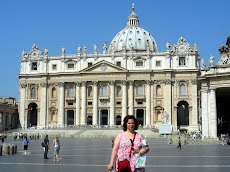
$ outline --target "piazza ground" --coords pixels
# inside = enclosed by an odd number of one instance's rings
[[[107,165],[110,160],[111,150],[111,144],[110,139],[106,138],[83,138],[60,138],[61,145],[60,156],[59,155],[60,161],[57,163],[53,162],[52,150],[51,152],[49,149],[48,160],[43,159],[43,151],[41,145],[42,140],[30,141],[30,145],[27,155],[24,155],[23,148],[23,142],[18,140],[14,141],[12,137],[8,137],[5,143],[15,143],[18,147],[18,152],[14,155],[6,155],[0,156],[0,172],[41,172],[45,171],[54,172],[73,172],[71,171],[80,172],[107,172]],[[183,172],[206,171],[211,172],[226,171],[230,171],[230,146],[226,145],[216,145],[194,146],[182,145],[182,149],[177,149],[175,145],[168,145],[166,139],[147,139],[150,147],[150,151],[147,155],[146,172]],[[51,142],[55,138],[49,138]]]

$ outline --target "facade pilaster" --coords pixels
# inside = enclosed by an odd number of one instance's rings
[[[25,108],[26,92],[26,90],[27,84],[20,84],[20,111],[19,116],[20,124],[23,129],[25,129],[26,125],[25,127],[25,115],[26,117]]]
[[[60,102],[59,107],[59,113],[58,120],[58,124],[60,127],[64,127],[64,93],[65,95],[64,90],[64,83],[60,83],[58,84],[59,86],[60,99],[59,102]]]
[[[134,115],[134,102],[133,101],[134,97],[134,93],[133,89],[134,91],[133,87],[134,81],[129,81],[129,115]]]
[[[41,89],[41,96],[40,111],[40,128],[46,128],[47,120],[47,88],[48,84],[46,83],[40,83]]]
[[[82,97],[81,112],[81,125],[86,125],[86,86],[87,82],[83,81],[85,82],[82,82]]]
[[[202,90],[201,91],[201,101],[202,117],[202,137],[209,137],[209,126],[208,111],[208,90],[204,89]]]
[[[210,119],[209,117],[210,121],[210,129],[209,127],[210,133],[210,137],[215,138],[217,137],[217,114],[216,99],[216,88],[210,88]]]
[[[98,125],[98,81],[94,81],[93,84],[94,84],[93,91],[93,125]]]
[[[149,126],[151,123],[151,116],[150,118],[151,114],[151,89],[150,84],[151,86],[151,82],[152,81],[148,80],[146,82],[146,126]]]
[[[123,125],[123,120],[127,114],[127,82],[128,81],[124,80],[122,82],[122,120],[121,118],[122,122],[121,120],[121,125]]]
[[[171,101],[172,97],[171,96],[172,91],[171,84],[172,86],[172,81],[168,79],[166,79],[165,82],[165,110],[166,112],[169,116],[168,120],[168,124],[172,124],[171,120],[172,118],[171,109],[172,105]]]
[[[76,83],[76,112],[75,125],[80,125],[80,82],[76,82],[75,85]]]
[[[111,81],[109,82],[110,86],[110,124],[112,127],[115,123],[114,124],[115,118],[115,91],[114,87],[115,81]]]

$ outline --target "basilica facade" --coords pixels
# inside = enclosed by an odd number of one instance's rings
[[[134,13],[134,6],[131,13],[128,17],[127,24],[112,40],[109,46],[104,42],[102,52],[98,52],[98,47],[95,43],[93,53],[89,53],[86,46],[78,46],[76,54],[70,55],[66,54],[64,46],[61,49],[61,54],[56,56],[48,56],[48,48],[41,52],[37,45],[33,45],[31,50],[26,53],[23,49],[21,61],[21,70],[19,76],[19,115],[21,127],[24,128],[36,126],[38,128],[92,125],[97,126],[103,125],[113,127],[121,125],[123,118],[127,115],[134,115],[143,127],[158,128],[160,124],[164,123],[171,124],[173,132],[180,128],[188,129],[194,131],[200,130],[199,117],[198,109],[200,100],[199,91],[200,87],[197,81],[200,74],[199,55],[195,42],[192,46],[182,37],[178,38],[178,42],[173,45],[166,43],[165,51],[159,52],[156,42],[149,32],[140,27],[138,16]]]

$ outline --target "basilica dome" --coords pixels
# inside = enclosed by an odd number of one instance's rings
[[[116,35],[111,42],[109,48],[109,53],[114,52],[119,52],[124,50],[131,51],[131,50],[134,51],[138,52],[142,51],[157,52],[157,45],[154,39],[149,32],[140,27],[139,24],[138,16],[136,15],[134,11],[134,7],[132,7],[132,13],[129,15],[127,23],[127,26]]]

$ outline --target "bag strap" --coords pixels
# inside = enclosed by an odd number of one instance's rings
[[[136,133],[135,131],[134,137],[132,141],[131,147],[130,151],[129,158],[131,158],[131,153],[133,149],[134,151],[134,147],[133,146],[136,134]]]

